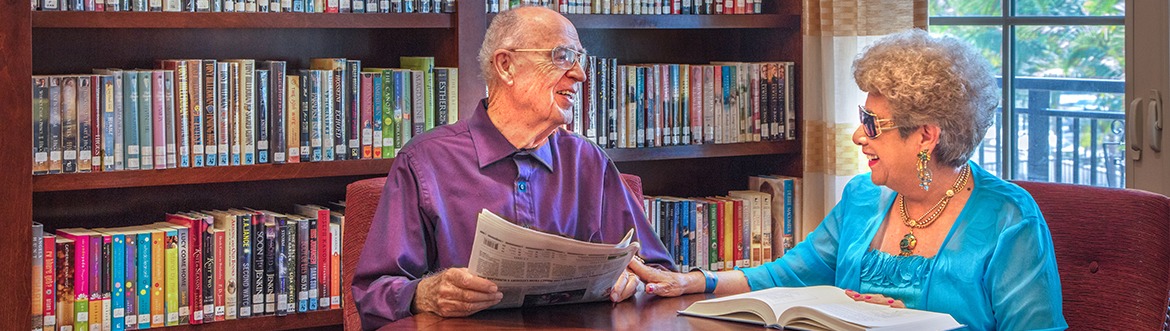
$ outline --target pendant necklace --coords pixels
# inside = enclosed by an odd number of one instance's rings
[[[950,189],[945,192],[945,196],[922,216],[917,220],[909,217],[906,212],[904,196],[900,194],[898,198],[900,216],[903,222],[910,230],[902,239],[899,243],[900,251],[899,256],[911,256],[917,245],[917,239],[912,230],[924,228],[930,225],[940,216],[942,211],[946,208],[950,201],[966,184],[967,179],[971,175],[971,171],[968,165],[964,165],[955,183]]]

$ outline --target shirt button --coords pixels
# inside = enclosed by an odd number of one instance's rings
[[[519,181],[518,184],[518,189],[522,192],[526,192],[528,186],[526,181]]]

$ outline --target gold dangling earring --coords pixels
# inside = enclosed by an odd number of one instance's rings
[[[920,180],[920,187],[924,190],[929,191],[929,186],[932,181],[932,174],[931,170],[926,166],[930,160],[930,154],[928,150],[921,150],[917,155],[918,159],[917,166],[918,177]]]

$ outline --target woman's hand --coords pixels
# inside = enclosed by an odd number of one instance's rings
[[[863,294],[850,290],[845,290],[845,294],[855,301],[860,301],[889,306],[893,308],[907,308],[902,301],[887,297],[880,294]]]
[[[702,290],[700,287],[697,291],[688,291],[688,285],[693,284],[694,280],[692,279],[694,275],[661,270],[647,266],[637,259],[632,259],[628,266],[628,270],[631,270],[640,280],[646,284],[645,288],[647,293],[665,297],[674,297],[693,292],[698,292]],[[698,276],[698,280],[700,284],[704,281],[702,275],[698,273],[693,273]]]

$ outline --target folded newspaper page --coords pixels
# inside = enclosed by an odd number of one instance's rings
[[[471,273],[495,282],[504,296],[501,302],[489,309],[574,303],[608,300],[610,291],[617,279],[640,248],[638,243],[632,242],[633,228],[618,245],[591,243],[532,230],[509,222],[484,208],[479,215],[469,267]]]

